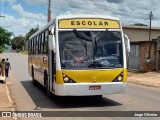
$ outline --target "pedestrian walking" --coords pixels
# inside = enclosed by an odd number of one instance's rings
[[[3,58],[0,62],[0,75],[3,76],[4,76],[5,63],[5,59]]]
[[[8,62],[8,58],[6,58],[5,65],[5,76],[8,77],[9,72],[9,68],[11,71],[11,66],[9,60]]]

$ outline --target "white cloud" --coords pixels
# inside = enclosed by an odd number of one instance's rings
[[[2,21],[2,25],[4,26],[1,26],[7,29],[7,30],[14,33],[16,37],[17,36],[20,35],[24,35],[28,32],[30,32],[28,31],[32,28],[38,27],[36,26],[39,25],[41,27],[45,25],[46,21],[46,16],[42,15],[44,14],[39,14],[31,13],[27,11],[26,11],[22,8],[21,4],[16,4],[15,2],[17,1],[13,0],[8,0],[8,2],[9,2],[12,9],[19,14],[20,18],[16,18],[15,16],[7,15],[6,13],[4,20]]]
[[[46,19],[46,16],[45,16],[41,14],[37,14],[31,13],[27,11],[24,11],[23,6],[22,8],[21,4],[15,4],[12,2],[10,2],[12,9],[17,12],[20,16],[26,18],[39,20],[40,19],[44,19],[42,20]]]
[[[159,18],[160,8],[159,10],[160,1],[158,0],[137,0],[133,1],[127,0],[50,0],[53,2],[51,3],[52,9],[52,16],[56,16],[60,14],[69,14],[73,13],[75,14],[82,13],[99,14],[109,16],[115,16],[120,18],[123,24],[138,23],[148,24],[149,22],[148,14],[152,11],[154,16],[152,24],[154,26],[160,26],[159,23],[160,16]],[[6,29],[8,29],[18,35],[22,34],[23,35],[27,32],[32,28],[37,26],[38,22],[40,26],[40,27],[45,25],[46,23],[47,16],[44,15],[40,13],[38,14],[32,13],[24,10],[21,4],[16,4],[16,0],[7,0],[10,4],[13,10],[17,12],[21,18],[15,18],[14,16],[6,15],[4,26],[13,25]],[[48,2],[48,0],[24,0],[28,3],[47,6]]]
[[[3,26],[1,27],[3,27],[9,31],[14,33],[16,35],[14,36],[24,35],[28,32],[29,32],[30,29],[33,28],[37,27],[37,24],[41,24],[43,27],[45,24],[43,20],[39,21],[41,20],[38,21],[38,20],[34,22],[33,21],[35,20],[31,19],[22,18],[16,19],[14,16],[6,15],[4,20],[2,22]]]
[[[135,23],[141,23],[148,24],[149,18],[148,19],[148,15],[152,10],[154,15],[153,24],[151,25],[155,26],[159,25],[157,21],[158,20],[160,19],[159,15],[160,9],[159,10],[160,1],[156,0],[144,0],[146,1],[138,0],[133,1],[125,0],[78,0],[80,1],[72,0],[53,0],[56,1],[52,3],[52,8],[55,13],[55,15],[61,14],[76,13],[74,14],[83,13],[98,14],[114,16],[119,17],[124,24]],[[59,13],[60,9],[64,9],[63,8],[67,9],[66,11],[60,12]]]
[[[135,23],[141,23],[148,24],[149,18],[148,19],[148,15],[152,10],[154,15],[153,24],[151,25],[156,26],[160,24],[157,24],[159,19],[160,19],[159,15],[160,11],[159,7],[160,3],[160,1],[158,0],[133,0],[135,1],[127,0],[50,0],[52,1],[51,4],[53,13],[51,14],[54,16],[56,16],[60,14],[68,14],[72,13],[76,14],[80,13],[98,14],[110,16],[114,16],[119,17],[124,24]],[[48,2],[48,0],[25,0],[32,3],[37,4],[37,3],[42,5],[42,4],[47,6]]]

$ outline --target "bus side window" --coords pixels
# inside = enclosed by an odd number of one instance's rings
[[[32,54],[34,54],[34,39],[32,37]]]
[[[38,54],[38,48],[39,40],[39,36],[37,36],[36,39],[36,54]]]
[[[32,54],[34,54],[34,37],[32,40],[32,46],[33,50],[32,48]]]
[[[45,31],[45,35],[44,48],[44,53],[47,53],[48,51],[48,39],[49,35],[48,37],[49,33],[48,35],[48,30]]]
[[[28,44],[28,50],[29,54],[28,52],[29,56],[31,53],[31,39]]]
[[[39,42],[38,49],[38,53],[41,54],[41,34],[39,34]]]
[[[36,54],[36,44],[37,40],[35,36],[34,38],[34,54]]]
[[[32,38],[30,42],[31,44],[31,55],[32,53],[32,48],[33,50],[32,41],[33,41]]]
[[[44,33],[42,33],[41,40],[41,52],[43,55],[43,49],[44,37]]]

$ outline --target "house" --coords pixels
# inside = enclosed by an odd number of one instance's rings
[[[149,27],[147,26],[141,26],[127,25],[123,25],[123,30],[124,34],[125,34],[129,37],[131,46],[131,51],[129,55],[128,62],[128,68],[130,69],[134,69],[142,71],[147,72],[147,71],[160,70],[160,34],[160,28],[156,27],[152,27],[151,29],[151,33],[150,42],[149,39]],[[150,56],[150,59],[148,59],[149,55],[151,55]],[[149,54],[149,50],[150,52],[151,53]],[[150,50],[148,49],[150,48]]]

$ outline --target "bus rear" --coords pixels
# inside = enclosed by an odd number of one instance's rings
[[[55,34],[56,36],[56,71],[55,94],[63,96],[77,96],[96,95],[115,94],[124,93],[126,88],[126,76],[127,72],[126,67],[126,54],[124,42],[122,29],[119,21],[117,18],[103,17],[98,17],[93,16],[89,17],[59,17],[57,20],[57,24],[56,28],[57,30]]]

